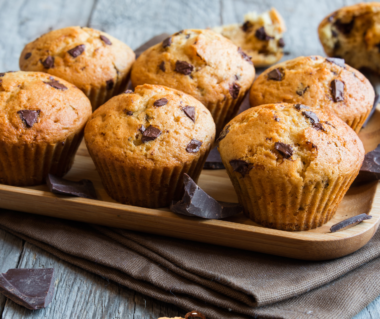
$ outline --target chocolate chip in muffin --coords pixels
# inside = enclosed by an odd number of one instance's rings
[[[197,139],[192,139],[188,145],[187,144],[186,151],[189,153],[197,153],[200,149],[201,146],[203,142],[196,140]]]
[[[50,56],[48,56],[43,62],[41,59],[41,62],[45,69],[55,68],[54,67],[54,57]]]
[[[135,93],[131,90],[128,90],[124,91],[124,94],[130,94]]]
[[[278,45],[280,48],[284,48],[285,46],[285,42],[283,38],[280,38],[278,41]]]
[[[133,112],[131,111],[125,111],[125,112],[128,116],[132,116],[133,114]]]
[[[238,52],[242,57],[243,59],[253,65],[253,63],[250,56],[248,56],[239,46],[238,48]]]
[[[326,58],[326,62],[327,61],[331,63],[335,64],[343,68],[345,68],[345,60],[341,58]]]
[[[0,73],[0,77],[4,77],[6,73]]]
[[[112,45],[112,43],[106,36],[102,35],[100,35],[100,39],[107,45]]]
[[[142,139],[141,139],[143,143],[144,143],[155,140],[157,138],[162,134],[161,130],[153,126],[149,126],[143,133]],[[141,129],[143,127],[142,125]]]
[[[195,107],[190,106],[186,106],[182,108],[182,110],[186,115],[189,118],[195,123],[195,116],[196,112],[195,111]]]
[[[331,83],[332,96],[334,101],[335,102],[339,102],[344,100],[344,83],[338,80],[333,80]]]
[[[114,85],[114,80],[112,79],[106,81],[106,86],[107,90],[109,90],[113,89]]]
[[[21,110],[17,112],[22,120],[28,128],[32,128],[35,123],[37,123],[38,117],[41,111],[39,110]]]
[[[262,28],[257,29],[255,33],[255,37],[260,40],[264,41],[268,41],[272,39],[274,39],[274,37],[268,35],[266,32],[264,27],[260,27]]]
[[[241,27],[244,32],[248,32],[251,28],[252,30],[253,25],[250,21],[246,21],[242,26],[243,27]]]
[[[85,46],[86,45],[82,44],[80,45],[79,45],[67,51],[73,58],[75,58],[82,54],[85,50]]]
[[[175,67],[175,71],[182,74],[186,75],[190,75],[192,72],[194,68],[194,66],[189,63],[185,61],[176,61]]]
[[[275,115],[274,114],[274,119],[276,122],[280,122],[280,118]]]
[[[239,85],[235,82],[229,85],[229,91],[232,98],[233,99],[237,99],[239,95],[240,89],[240,85]]]
[[[159,65],[159,69],[164,72],[166,71],[165,63],[163,60]]]
[[[172,38],[170,37],[166,38],[162,43],[162,47],[164,48],[169,47],[172,43]]]
[[[303,111],[302,114],[303,115],[310,120],[311,124],[319,123],[319,119],[317,115],[314,112],[310,111]]]
[[[346,35],[348,35],[352,30],[354,26],[355,21],[354,17],[350,22],[346,23],[342,23],[341,20],[338,19],[338,20],[334,22],[334,26],[341,32]]]
[[[320,123],[317,123],[313,124],[313,128],[317,130],[318,131],[322,131],[326,132],[325,128],[323,127],[322,123],[318,122]]]
[[[45,82],[44,80],[44,83],[56,89],[63,91],[67,90],[68,88],[64,85],[56,80],[52,77],[49,77],[50,81],[49,82]]]
[[[229,125],[225,127],[221,132],[219,136],[216,141],[218,143],[226,137],[226,136],[229,132],[230,125]]]
[[[282,69],[276,68],[268,73],[268,80],[281,81],[283,80],[284,76]]]
[[[293,150],[292,146],[289,145],[281,142],[276,142],[275,145],[275,149],[286,159],[290,159],[293,154]]]
[[[236,159],[238,160],[232,160],[229,162],[232,168],[235,172],[240,173],[243,178],[251,171],[254,166],[252,163],[246,162],[247,161]]]
[[[303,87],[302,85],[301,87],[297,89],[296,94],[300,96],[303,96],[305,93],[309,88],[309,86]]]
[[[32,54],[33,53],[29,52],[25,54],[24,57],[25,60],[29,59],[32,55]]]
[[[165,105],[169,102],[168,101],[166,98],[162,98],[157,100],[152,104],[156,107],[160,107]]]

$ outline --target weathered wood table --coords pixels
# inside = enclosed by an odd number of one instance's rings
[[[205,28],[230,23],[241,22],[245,13],[249,11],[264,11],[273,6],[284,16],[288,30],[285,37],[287,55],[283,58],[287,59],[302,55],[324,54],[317,37],[317,25],[323,17],[339,7],[357,2],[353,0],[320,0],[316,1],[304,0],[221,0],[125,0],[112,1],[104,0],[55,0],[51,1],[41,0],[0,0],[0,71],[18,70],[18,57],[24,45],[49,30],[73,25],[88,26],[103,30],[120,39],[134,49],[153,36],[163,32],[172,33],[185,28]],[[56,298],[46,310],[30,311],[19,306],[0,295],[0,313],[2,319],[21,318],[75,319],[102,318],[107,319],[156,318],[163,316],[183,315],[184,311],[171,305],[159,302],[66,263],[4,231],[0,231],[0,273],[10,268],[23,268],[54,267],[56,271]],[[380,318],[380,296],[362,311],[354,319],[373,319]]]

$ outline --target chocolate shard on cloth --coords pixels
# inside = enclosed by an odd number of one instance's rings
[[[29,309],[34,310],[45,308],[52,300],[54,293],[54,268],[43,268],[41,269],[9,269],[6,273],[0,274],[0,293],[4,295],[16,303]]]
[[[97,199],[96,192],[92,182],[90,180],[84,179],[78,182],[75,182],[56,177],[50,174],[47,175],[46,181],[49,191],[55,194],[72,196],[77,197],[81,197],[91,199]]]
[[[199,217],[207,219],[220,219],[230,217],[238,214],[242,212],[242,208],[239,204],[219,202],[214,199],[206,193],[186,174],[184,174],[184,186],[185,192],[183,198],[176,202],[172,202],[170,209],[172,212],[186,216]]]

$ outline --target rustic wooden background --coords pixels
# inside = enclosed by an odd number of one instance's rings
[[[356,3],[355,0],[264,0],[87,0],[0,0],[0,71],[18,70],[18,57],[24,45],[47,31],[71,25],[88,26],[102,30],[120,39],[134,49],[153,36],[161,32],[173,33],[184,28],[203,28],[232,23],[241,22],[244,14],[250,11],[264,11],[273,6],[284,16],[288,30],[285,37],[287,55],[283,59],[289,59],[301,55],[324,54],[317,37],[317,26],[324,16],[340,7]],[[108,319],[157,318],[161,316],[169,316],[184,315],[184,311],[172,306],[147,297],[66,263],[10,234],[0,230],[0,272],[4,272],[10,268],[28,268],[51,267],[56,268],[56,292],[54,300],[48,308],[37,311],[29,311],[0,296],[0,314],[3,319],[37,318],[58,319],[76,319],[101,318]],[[355,319],[380,319],[380,296],[355,317]]]

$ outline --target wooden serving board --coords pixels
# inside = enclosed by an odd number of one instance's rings
[[[243,214],[224,220],[207,220],[176,215],[165,208],[161,209],[150,209],[120,204],[110,198],[103,187],[99,176],[83,142],[76,156],[74,166],[65,178],[72,180],[88,179],[93,181],[100,200],[93,200],[55,195],[47,191],[47,187],[43,185],[35,187],[16,187],[4,185],[0,185],[0,207],[2,208],[55,217],[151,233],[265,253],[293,258],[311,260],[323,260],[341,257],[351,253],[363,247],[374,235],[380,223],[380,191],[377,187],[378,181],[359,186],[352,186],[344,198],[336,214],[332,220],[323,226],[310,231],[294,232],[281,231],[262,227],[248,219]],[[215,199],[230,202],[237,202],[237,196],[225,170],[203,170],[198,184]],[[368,126],[359,133],[367,152],[373,150],[380,142],[380,109],[379,106]],[[365,221],[353,227],[334,233],[330,233],[329,228],[334,224],[349,217],[370,212],[373,217],[371,220]]]

